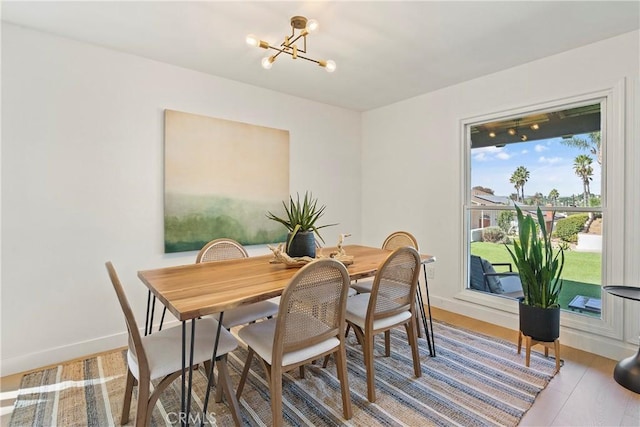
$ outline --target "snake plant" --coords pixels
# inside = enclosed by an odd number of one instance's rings
[[[513,251],[505,245],[518,269],[523,289],[524,297],[523,304],[543,308],[554,308],[559,307],[559,296],[563,282],[561,277],[565,259],[562,247],[555,253],[552,247],[551,237],[553,226],[552,222],[551,230],[547,231],[544,218],[539,205],[537,209],[537,225],[531,215],[523,215],[521,209],[516,205],[518,225],[518,238],[513,245]]]

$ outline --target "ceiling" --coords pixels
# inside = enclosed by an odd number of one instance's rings
[[[634,30],[640,28],[640,3],[636,1],[513,1],[499,2],[477,1],[279,1],[210,1],[190,2],[186,1],[36,2],[3,0],[1,6],[2,20],[8,22],[264,88],[358,111],[366,111]],[[290,19],[296,14],[319,20],[320,30],[308,36],[307,55],[314,59],[333,59],[338,69],[332,74],[308,61],[280,57],[269,71],[259,65],[266,51],[245,44],[245,35],[252,33],[276,46],[291,32]]]

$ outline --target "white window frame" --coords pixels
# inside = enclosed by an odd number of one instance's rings
[[[472,210],[471,199],[471,145],[470,128],[482,123],[500,121],[548,111],[556,111],[591,103],[601,102],[601,125],[602,175],[601,198],[603,221],[602,285],[623,283],[625,251],[624,242],[625,204],[624,200],[625,188],[625,133],[624,129],[625,117],[625,81],[622,80],[608,88],[542,103],[461,119],[460,126],[463,171],[462,208],[463,233],[460,266],[464,279],[455,298],[496,310],[512,313],[518,313],[518,301],[468,289],[468,263],[470,252],[470,233],[469,214]],[[561,326],[618,339],[623,339],[622,316],[617,315],[622,309],[621,298],[615,298],[603,291],[601,318],[583,315],[561,310]],[[575,208],[575,211],[590,211],[585,208]]]

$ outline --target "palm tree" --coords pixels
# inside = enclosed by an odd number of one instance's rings
[[[519,195],[520,195],[519,191],[520,187],[520,183],[519,179],[517,175],[517,169],[512,175],[510,179],[510,183],[514,184],[514,187],[516,191],[515,194],[516,196],[514,200],[519,202]]]
[[[531,198],[532,204],[535,205],[539,205],[543,202],[544,198],[543,194],[539,192],[536,192]]]
[[[590,193],[590,189],[589,185],[592,178],[593,172],[593,168],[591,165],[593,160],[590,156],[582,154],[577,156],[574,161],[574,170],[577,176],[581,177],[583,184],[583,202],[585,207],[589,207]]]
[[[558,190],[554,188],[554,189],[551,190],[548,196],[548,199],[552,202],[550,203],[555,204],[556,203],[558,198],[559,198],[559,194]]]
[[[522,200],[524,200],[524,186],[525,184],[528,180],[530,176],[530,172],[526,169],[527,168],[521,167],[522,168],[521,172],[522,180],[521,186]]]
[[[520,201],[524,204],[524,185],[528,180],[530,176],[530,172],[523,166],[519,166],[513,173],[510,179],[510,183],[514,184],[515,189],[517,194],[519,189],[521,196]]]
[[[596,157],[598,164],[602,164],[601,141],[601,131],[596,131],[588,134],[588,140],[580,138],[576,138],[575,136],[570,139],[562,140],[561,143],[568,146],[590,151]]]

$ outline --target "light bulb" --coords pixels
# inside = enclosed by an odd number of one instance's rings
[[[539,125],[537,123],[533,123],[535,124],[532,124],[530,128],[533,130],[537,130],[539,129]]]
[[[516,133],[515,129],[511,128],[512,129],[508,129],[508,131],[509,135],[510,135],[514,136]]]
[[[336,67],[336,63],[332,60],[328,60],[326,61],[326,65],[325,67],[327,72],[331,73],[335,71]]]
[[[252,46],[256,47],[260,46],[259,45],[260,40],[254,35],[252,34],[250,34],[246,36],[246,43]]]
[[[489,132],[489,137],[494,138],[496,136],[495,132]]]
[[[306,26],[306,30],[310,33],[315,31],[319,28],[319,24],[317,20],[313,19],[309,19],[311,20],[308,20]]]
[[[273,56],[269,56],[271,57],[264,57],[261,62],[263,68],[266,69],[271,69],[273,63],[275,59]]]

